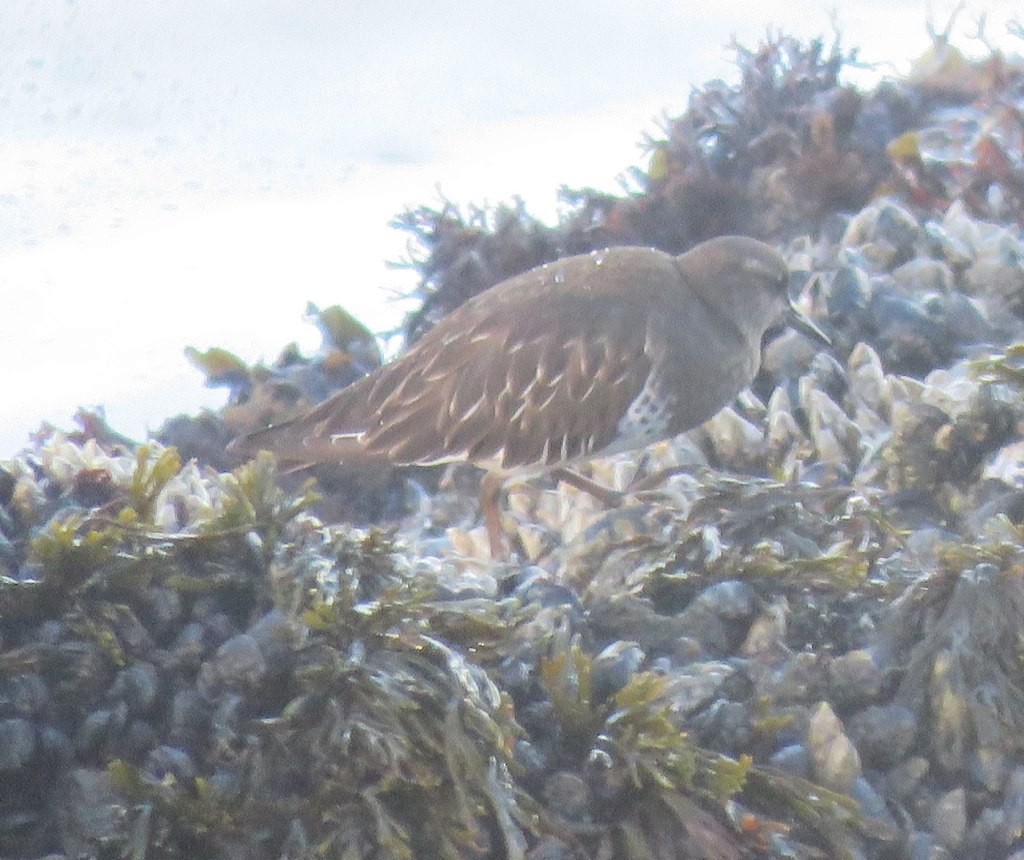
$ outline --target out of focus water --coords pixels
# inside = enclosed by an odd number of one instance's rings
[[[405,206],[440,201],[495,203],[519,194],[533,213],[554,220],[559,184],[615,189],[619,173],[642,159],[637,143],[661,115],[681,113],[691,86],[732,74],[730,37],[752,46],[771,28],[806,37],[833,31],[829,4],[801,1],[758,4],[756,18],[745,1],[727,0],[697,14],[683,2],[590,0],[473,5],[451,0],[422,4],[408,0],[216,3],[188,0],[144,4],[119,0],[4,0],[0,13],[0,458],[13,454],[44,419],[65,426],[78,405],[102,404],[116,428],[139,437],[172,414],[222,402],[182,357],[184,346],[225,346],[247,359],[272,358],[290,340],[313,347],[316,332],[301,319],[306,303],[342,304],[376,330],[395,328],[406,308],[391,297],[412,288],[412,274],[385,266],[406,255],[406,237],[386,225]],[[867,80],[903,69],[929,46],[924,3],[865,1],[838,11],[843,42],[880,66],[859,73]],[[953,41],[978,54],[977,12],[988,9],[987,40],[1016,51],[1019,40],[1005,31],[1012,3],[990,2],[960,14]],[[952,5],[931,4],[934,19],[944,25]]]

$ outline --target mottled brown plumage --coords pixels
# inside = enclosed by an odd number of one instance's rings
[[[476,296],[439,323],[403,356],[365,377],[297,419],[244,437],[236,446],[247,451],[270,448],[284,464],[299,466],[325,462],[385,462],[397,465],[425,465],[467,460],[491,471],[496,478],[485,485],[493,490],[503,479],[527,477],[597,455],[638,448],[697,426],[736,396],[757,374],[763,332],[790,307],[787,291],[788,272],[784,259],[767,245],[744,237],[721,237],[677,257],[649,248],[619,247],[559,260],[509,279]],[[499,540],[496,513],[485,506],[492,543]],[[804,330],[825,337],[799,315],[793,317]]]

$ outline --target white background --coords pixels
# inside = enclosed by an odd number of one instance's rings
[[[172,414],[223,401],[183,359],[183,347],[221,345],[248,359],[272,359],[289,340],[312,348],[319,338],[301,318],[307,301],[343,305],[377,331],[397,327],[404,309],[387,298],[413,286],[412,274],[385,267],[406,253],[404,236],[386,225],[404,206],[439,202],[439,192],[460,203],[496,203],[520,194],[531,212],[553,220],[559,184],[617,189],[616,177],[643,158],[638,144],[644,131],[657,131],[659,116],[681,114],[692,86],[733,73],[730,37],[754,47],[770,28],[805,37],[833,32],[832,4],[802,0],[758,4],[759,18],[751,17],[749,0],[722,0],[699,14],[685,0],[530,0],[480,4],[457,0],[1,0],[0,5],[0,458],[12,455],[44,419],[67,427],[76,405],[104,404],[113,426],[138,438]],[[860,74],[867,80],[902,71],[929,46],[924,3],[866,0],[840,6],[835,16],[846,47],[858,46],[863,60],[882,64]],[[1020,51],[1021,41],[1005,34],[1013,2],[968,5],[954,29],[954,43],[977,56],[985,49],[971,38],[980,9],[987,8],[989,41]],[[952,5],[933,2],[933,14],[941,30]]]

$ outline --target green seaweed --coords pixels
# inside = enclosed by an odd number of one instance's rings
[[[184,353],[189,362],[203,373],[206,377],[206,385],[211,387],[220,386],[235,386],[240,381],[248,378],[249,370],[246,364],[233,353],[223,348],[213,347],[203,351],[190,346],[185,348]]]
[[[1005,384],[1018,389],[1024,389],[1024,344],[1014,344],[1009,346],[1001,353],[994,354],[971,362],[971,368],[976,377],[985,383]]]
[[[189,856],[207,858],[221,857],[221,845],[242,840],[247,831],[238,801],[218,791],[207,779],[200,777],[181,782],[171,774],[159,781],[123,759],[113,759],[106,764],[106,772],[114,789],[134,806],[137,812],[147,811],[145,818],[138,814],[136,821],[157,819],[162,825],[168,826],[170,832],[160,834],[160,843],[188,846]],[[141,833],[146,843],[144,857],[174,857],[173,851],[153,851],[154,835],[151,828]],[[260,841],[258,835],[253,839],[254,831],[251,827],[248,832],[250,842]]]
[[[853,835],[867,833],[867,827],[860,813],[858,803],[852,798],[791,774],[764,767],[751,767],[747,774],[745,796],[751,804],[784,816],[793,816],[800,824],[818,837],[829,848],[829,856],[842,860],[849,860],[861,856],[853,839]],[[882,824],[876,822],[874,836],[882,840],[891,836]]]
[[[710,850],[712,843],[728,845],[739,854],[744,838],[722,815],[721,805],[742,790],[750,763],[747,759],[736,760],[698,747],[673,721],[670,704],[670,679],[650,672],[639,672],[607,701],[595,701],[591,684],[592,659],[575,643],[541,663],[541,682],[550,697],[566,751],[573,755],[577,767],[583,768],[585,762],[599,762],[603,771],[601,780],[609,797],[607,822],[600,827],[599,844],[625,858],[668,857],[668,844],[677,839],[699,853]],[[678,826],[652,830],[650,817],[655,809],[667,814]]]
[[[671,858],[681,850],[685,856],[746,856],[761,829],[786,829],[769,816],[773,812],[802,823],[811,839],[829,846],[838,858],[852,856],[853,835],[863,830],[856,801],[814,784],[755,764],[750,756],[735,758],[698,746],[680,726],[671,708],[673,679],[650,672],[638,672],[606,702],[593,701],[591,685],[592,659],[575,643],[541,663],[541,681],[551,700],[566,748],[574,753],[577,766],[601,764],[605,789],[607,822],[600,826],[599,849],[626,858]],[[731,810],[737,800],[760,811],[747,813],[742,828]],[[756,834],[746,831],[749,822],[757,822]]]
[[[30,543],[29,560],[41,570],[49,588],[70,592],[113,558],[120,545],[120,535],[112,529],[88,529],[86,516],[74,511],[64,518],[52,520],[48,529],[35,536]]]
[[[264,557],[270,559],[285,525],[316,502],[320,496],[314,491],[315,479],[307,480],[296,493],[285,493],[278,484],[276,462],[272,454],[262,452],[223,478],[224,497],[220,511],[201,526],[200,534],[211,537],[250,532],[257,533],[262,540]]]
[[[136,467],[133,473],[128,493],[128,505],[137,513],[140,523],[152,524],[158,497],[166,486],[181,470],[181,461],[176,449],[172,447],[156,452],[151,446],[143,444],[136,451]]]
[[[430,604],[421,601],[421,590],[396,588],[394,579],[368,597],[366,579],[355,584],[359,572],[349,567],[350,587],[341,586],[332,604],[318,602],[303,614],[311,632],[297,676],[301,691],[273,729],[283,758],[314,776],[306,802],[311,827],[320,819],[318,849],[330,856],[445,857],[485,856],[490,824],[499,827],[507,846],[523,846],[529,822],[519,805],[527,800],[508,777],[510,740],[517,732],[490,683],[457,652],[429,633]],[[507,856],[524,856],[517,848]]]
[[[285,494],[277,485],[273,457],[265,454],[218,480],[224,493],[220,505],[190,524],[189,531],[165,532],[154,521],[160,496],[182,468],[177,452],[170,448],[157,452],[143,445],[136,453],[136,467],[124,492],[102,506],[88,510],[73,508],[60,513],[28,541],[27,567],[37,574],[31,578],[0,580],[0,608],[7,618],[25,621],[42,616],[55,617],[70,611],[79,612],[128,598],[144,600],[147,589],[164,583],[184,595],[221,594],[237,606],[245,606],[259,581],[237,563],[240,559],[254,557],[265,569],[285,528],[316,499],[309,482],[296,494]],[[110,642],[110,636],[101,635],[100,640]]]
[[[593,661],[591,656],[575,645],[541,661],[540,668],[540,679],[552,703],[564,740],[569,748],[581,752],[589,748],[603,721],[605,715],[592,699],[591,674]]]

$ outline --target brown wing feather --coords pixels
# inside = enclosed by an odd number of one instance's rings
[[[513,333],[506,313],[489,316],[442,344],[425,344],[380,373],[392,372],[407,377],[403,386],[375,385],[368,406],[378,421],[362,438],[366,452],[402,464],[427,463],[466,458],[478,462],[497,461],[505,468],[570,459],[599,451],[613,440],[618,422],[644,386],[650,367],[643,316],[605,296],[582,301],[576,296],[571,314],[547,313],[531,326],[518,319]],[[424,384],[422,378],[436,375],[436,383]],[[594,305],[582,313],[580,305]]]

